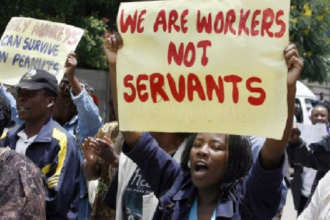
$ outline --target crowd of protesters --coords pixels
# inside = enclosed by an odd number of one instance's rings
[[[62,220],[69,219],[88,220],[109,219],[124,220],[197,219],[201,220],[230,219],[250,219],[263,220],[280,219],[285,205],[288,188],[291,184],[297,215],[299,219],[330,219],[330,139],[328,135],[318,142],[307,146],[294,123],[296,83],[304,66],[295,44],[283,48],[283,56],[287,65],[287,110],[288,116],[281,141],[268,138],[212,133],[120,132],[117,120],[105,124],[99,114],[98,100],[88,83],[76,77],[75,72],[77,61],[75,53],[67,54],[66,71],[61,83],[51,74],[46,71],[37,69],[28,71],[14,87],[16,93],[15,97],[8,91],[5,85],[0,85],[0,219],[37,219]],[[109,65],[110,81],[113,109],[117,119],[118,107],[116,77],[116,67],[117,53],[124,44],[119,33],[105,33],[103,50]],[[321,101],[316,103],[311,113],[311,124],[321,123],[325,125],[329,123],[329,104]],[[295,167],[294,181],[288,185],[284,180],[288,163]],[[307,168],[316,170],[315,179],[306,178]]]

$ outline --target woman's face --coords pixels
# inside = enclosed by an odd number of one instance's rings
[[[224,134],[214,133],[199,133],[196,137],[190,152],[190,165],[191,175],[193,183],[196,187],[200,189],[207,188],[213,188],[211,187],[219,188],[219,185],[223,178],[227,167],[228,155],[228,144],[229,136]]]

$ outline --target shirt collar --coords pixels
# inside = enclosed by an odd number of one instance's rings
[[[230,199],[225,202],[221,202],[221,199],[219,202],[216,211],[216,217],[222,217],[229,218],[231,219],[234,215],[234,204],[233,200]]]
[[[52,138],[52,134],[54,125],[55,122],[50,118],[43,126],[37,135],[37,136],[34,141],[35,142],[51,142]],[[14,131],[14,132],[11,137],[10,135],[8,138],[13,139],[13,138],[17,138],[20,131],[24,130],[25,126],[25,123],[24,123]]]
[[[78,115],[74,115],[76,116],[73,116],[69,122],[65,123],[63,127],[68,126],[66,125],[71,125],[75,124],[78,119]]]
[[[194,199],[197,195],[197,188],[193,186],[193,184],[191,180],[190,171],[186,171],[184,175],[184,183],[178,192],[174,195],[173,200],[176,201],[184,200],[188,200],[192,203]],[[229,199],[225,202],[219,200],[216,210],[216,217],[220,217],[231,218],[234,216],[234,208],[235,202],[231,199]],[[190,180],[187,179],[189,178]]]
[[[20,131],[17,133],[17,136],[21,138],[23,141],[32,143],[33,141],[37,136],[37,134],[29,138],[28,137],[24,129]]]

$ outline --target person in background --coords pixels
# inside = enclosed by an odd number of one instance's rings
[[[300,137],[300,132],[298,127],[293,127],[287,150],[289,161],[295,165],[294,177],[291,183],[293,197],[295,208],[298,212],[299,216],[308,204],[308,201],[311,197],[319,181],[330,168],[330,160],[329,137],[325,137],[321,142],[311,144],[307,147],[305,142]],[[313,125],[320,123],[326,126],[329,122],[329,113],[327,105],[324,103],[320,102],[314,106],[311,113],[311,121]]]
[[[320,95],[320,99],[318,100],[323,101],[324,100],[324,96],[323,92],[319,92],[321,93],[318,95]]]
[[[99,109],[94,103],[90,95],[89,87],[86,82],[81,82],[75,75],[75,71],[77,64],[76,56],[74,53],[70,53],[67,59],[65,77],[60,83],[59,88],[59,94],[54,106],[53,115],[54,120],[57,122],[74,137],[79,147],[80,164],[83,164],[83,159],[82,144],[87,137],[94,136],[102,125],[103,121],[99,114]],[[79,208],[79,220],[89,220],[91,216],[91,206],[88,199],[88,189],[86,180],[81,169],[81,186]]]
[[[330,218],[330,170],[320,181],[318,186],[317,187],[315,192],[312,197],[310,204],[308,206],[298,218],[297,220],[329,220]]]
[[[85,159],[83,166],[83,170],[85,175],[88,180],[94,180],[98,179],[98,185],[95,200],[92,209],[92,220],[114,220],[116,215],[114,211],[104,204],[103,199],[107,191],[108,187],[111,183],[116,172],[118,167],[119,155],[114,161],[116,162],[108,161],[112,158],[106,155],[109,155],[108,151],[112,151],[112,146],[107,147],[106,145],[102,145],[102,151],[103,156],[101,157],[107,160],[102,160],[91,148],[87,147],[83,148],[86,161]],[[119,128],[118,123],[114,121],[114,122],[107,123],[101,127],[98,133],[95,137],[95,139],[100,139],[111,144],[111,142],[114,143],[114,150],[117,156],[120,154],[123,141],[122,135],[119,132]],[[97,167],[94,170],[93,167]]]
[[[52,118],[52,113],[55,101],[58,94],[58,84],[55,76],[46,71],[45,70],[31,70],[24,75],[16,86],[17,90],[17,107],[19,119],[24,122],[21,126],[15,128],[2,135],[0,145],[9,147],[19,153],[25,155],[35,163],[46,177],[46,214],[48,220],[57,219],[77,219],[78,215],[78,206],[80,187],[79,181],[80,177],[80,165],[78,152],[78,148],[71,135],[67,132],[56,122]]]
[[[301,112],[301,108],[300,104],[296,102],[295,104],[294,115],[294,123],[302,123],[303,121],[303,116]]]
[[[23,122],[19,120],[16,105],[16,100],[14,96],[9,92],[8,92],[6,87],[0,80],[0,95],[2,95],[6,98],[10,105],[11,109],[11,119],[14,123],[16,125],[21,125]]]
[[[67,58],[65,76],[58,87],[58,96],[54,105],[52,113],[53,115],[53,119],[61,125],[65,130],[69,132],[77,143],[80,163],[83,163],[82,143],[86,137],[94,136],[102,125],[103,121],[99,114],[99,109],[94,103],[90,95],[90,92],[87,83],[81,82],[75,75],[75,71],[77,64],[76,56],[74,53],[70,53]],[[91,207],[88,201],[88,189],[85,177],[81,174],[81,179],[79,216],[79,220],[83,220],[90,219],[91,213]],[[5,86],[2,85],[0,89],[0,94],[4,94],[10,102],[12,110],[12,119],[20,126],[24,121],[19,120],[17,111],[15,98],[8,92],[6,90]]]
[[[118,155],[115,149],[110,141],[104,141],[97,139],[89,139],[85,141],[84,149],[90,149],[90,151],[98,157],[102,157],[102,160],[107,161],[114,167],[118,167],[118,171],[113,178],[111,183],[104,198],[104,204],[116,211],[116,219],[142,219],[146,220],[151,219],[156,208],[158,201],[154,195],[149,185],[141,174],[141,169],[131,160],[123,154]],[[182,154],[186,145],[189,133],[175,133],[153,132],[151,134],[159,144],[161,148],[174,158],[177,163],[180,163]],[[96,171],[98,166],[93,166],[93,163],[88,162],[84,164],[84,169],[86,176],[92,176]]]
[[[325,103],[328,107],[330,103],[329,102],[329,101],[324,99],[324,95],[322,91],[320,94],[320,99],[318,100],[324,103]]]
[[[43,175],[38,167],[26,157],[10,149],[0,145],[0,219],[46,219],[45,204],[45,193]],[[4,129],[10,121],[11,117],[11,111],[10,106],[6,98],[2,95],[0,95],[0,138],[4,131]]]
[[[96,106],[98,106],[99,102],[98,96],[94,93],[94,88],[92,87],[90,87],[91,96]]]

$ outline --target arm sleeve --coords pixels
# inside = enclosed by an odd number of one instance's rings
[[[326,138],[319,142],[310,144],[308,150],[308,148],[305,142],[304,142],[300,139],[298,143],[293,143],[295,144],[290,143],[288,144],[287,151],[290,162],[299,165],[317,170],[326,171],[330,170],[330,155],[329,142],[328,138]]]
[[[19,121],[18,114],[16,105],[16,101],[12,94],[6,91],[7,88],[3,85],[1,85],[0,90],[0,94],[1,94],[6,97],[11,107],[11,120],[12,120],[18,125],[24,124],[23,123],[20,119]]]
[[[143,133],[140,139],[134,149],[130,151],[128,146],[125,142],[123,146],[123,151],[130,159],[134,161],[141,170],[143,176],[146,180],[152,189],[156,197],[159,198],[169,190],[172,186],[177,177],[184,175],[179,164],[169,155],[165,151],[159,147],[158,143],[151,137],[149,133]]]
[[[47,173],[47,166],[42,169],[43,172],[46,173],[47,182],[46,189],[46,211],[47,215],[51,215],[57,213],[66,213],[72,203],[79,194],[80,186],[80,163],[77,151],[76,143],[64,133],[56,133],[56,130],[53,135],[58,139],[59,143],[57,154],[54,159],[50,165],[49,171]]]
[[[97,133],[100,127],[102,126],[103,122],[102,118],[99,115],[99,110],[98,108],[91,97],[84,88],[83,88],[82,92],[78,95],[76,96],[70,91],[72,99],[77,108],[78,116],[78,129],[77,133],[80,139],[81,143],[83,143],[84,139],[88,137],[94,137]]]
[[[252,213],[256,216],[260,216],[259,220],[260,219],[272,219],[276,214],[280,205],[284,186],[282,181],[284,177],[283,173],[284,157],[281,166],[275,170],[266,170],[262,168],[259,161],[260,153],[257,161],[253,165],[248,176],[244,181],[245,193],[245,198],[249,205]]]

